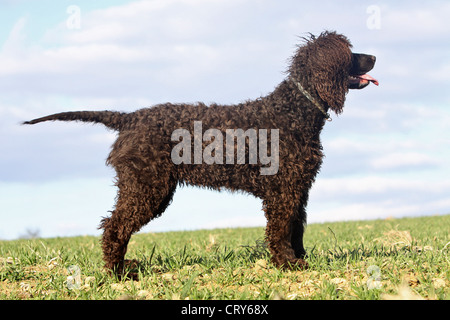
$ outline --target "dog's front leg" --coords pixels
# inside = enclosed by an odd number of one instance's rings
[[[296,269],[294,268],[306,269],[308,266],[307,262],[300,258],[304,253],[302,238],[303,234],[303,228],[299,229],[298,218],[298,211],[294,205],[295,201],[290,201],[274,199],[272,200],[264,200],[264,208],[267,221],[266,234],[266,238],[272,257],[272,262],[278,267]],[[301,239],[294,240],[293,237],[299,237],[301,232]]]
[[[292,226],[292,230],[291,243],[295,253],[296,258],[300,258],[302,259],[306,256],[306,251],[303,244],[303,238],[304,232],[306,225],[306,212],[302,207],[298,212],[297,216],[293,219]]]

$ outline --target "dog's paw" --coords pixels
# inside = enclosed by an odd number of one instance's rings
[[[131,260],[124,260],[123,265],[125,270],[128,269],[136,269],[138,268],[140,264],[138,260],[133,259]]]
[[[278,268],[288,270],[305,270],[309,268],[308,263],[304,260],[300,258],[295,258],[289,259],[285,257],[282,259],[274,257],[272,257],[272,263],[278,267]]]
[[[309,268],[309,266],[307,262],[305,260],[301,259],[294,259],[296,260],[292,260],[287,263],[288,266],[286,267],[292,270],[305,270]]]
[[[115,276],[119,280],[131,280],[138,281],[139,277],[138,276],[138,271],[140,263],[136,260],[124,260],[123,262],[119,263],[112,264],[107,264],[105,267],[108,272],[111,276]]]

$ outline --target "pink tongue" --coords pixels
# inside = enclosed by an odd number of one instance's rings
[[[366,80],[372,82],[376,85],[378,86],[379,84],[379,82],[374,78],[367,74],[362,75],[358,76],[358,78]]]

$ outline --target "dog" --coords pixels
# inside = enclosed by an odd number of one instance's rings
[[[304,259],[306,252],[303,245],[303,235],[306,223],[306,208],[309,191],[322,164],[323,155],[320,134],[332,111],[337,114],[342,113],[346,95],[349,89],[361,89],[372,83],[378,86],[378,81],[367,74],[374,66],[376,59],[373,55],[352,53],[350,41],[344,36],[335,32],[325,31],[318,36],[310,35],[296,51],[290,62],[286,78],[270,93],[263,97],[233,105],[178,104],[166,103],[128,113],[109,111],[90,111],[64,112],[28,121],[23,124],[34,124],[50,120],[91,122],[100,123],[119,133],[106,162],[116,170],[118,193],[115,206],[110,217],[103,218],[99,227],[103,229],[102,244],[105,266],[119,276],[125,272],[127,245],[132,235],[151,220],[160,216],[171,202],[177,185],[192,185],[218,190],[242,191],[262,199],[264,212],[267,219],[266,238],[273,262],[277,267],[306,269],[308,265]]]

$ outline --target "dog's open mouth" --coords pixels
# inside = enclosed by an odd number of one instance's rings
[[[378,80],[367,74],[362,74],[364,75],[350,75],[349,78],[349,88],[352,89],[361,89],[365,87],[371,82],[378,86],[379,84]]]

